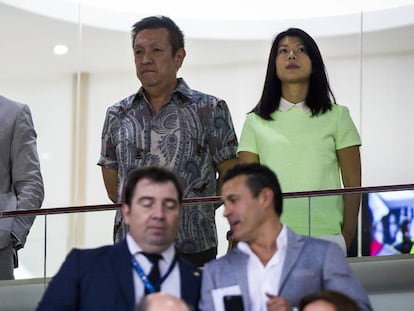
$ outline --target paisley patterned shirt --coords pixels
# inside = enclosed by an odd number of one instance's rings
[[[216,166],[227,159],[236,158],[237,140],[229,109],[224,101],[212,96],[190,89],[183,79],[178,79],[178,84],[169,101],[156,114],[145,96],[144,91],[141,87],[137,94],[128,97],[108,108],[102,135],[102,145],[101,154],[98,165],[118,171],[118,201],[121,201],[124,186],[129,172],[134,168],[152,165],[164,166],[173,170],[182,180],[184,187],[184,197],[189,198],[212,196],[216,195]],[[177,249],[183,253],[195,253],[204,251],[217,246],[217,237],[215,221],[215,207],[213,203],[183,206],[179,233],[176,242]],[[122,221],[122,214],[118,211],[115,218],[115,241],[124,238],[126,231],[125,226],[119,225]]]

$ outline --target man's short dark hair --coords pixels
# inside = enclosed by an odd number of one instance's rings
[[[137,34],[141,31],[147,29],[154,29],[163,28],[167,30],[169,34],[169,39],[172,49],[173,56],[180,48],[184,48],[184,35],[180,28],[175,24],[175,22],[168,17],[164,16],[151,16],[143,19],[135,23],[132,27],[131,35],[132,39],[132,45],[134,48],[135,39]]]
[[[269,188],[273,191],[274,195],[274,209],[278,216],[281,216],[283,209],[283,202],[281,188],[277,177],[275,173],[266,166],[254,163],[255,164],[240,164],[235,166],[227,172],[223,178],[223,183],[224,183],[236,177],[243,175],[247,177],[246,182],[247,187],[249,188],[253,196],[253,197],[257,197],[261,191],[265,188]]]
[[[177,190],[179,203],[181,204],[183,199],[183,191],[181,183],[178,177],[171,171],[165,168],[154,166],[145,167],[132,170],[128,175],[128,179],[125,187],[123,199],[124,198],[123,202],[130,207],[135,188],[138,182],[143,179],[148,179],[156,183],[161,183],[172,182]]]

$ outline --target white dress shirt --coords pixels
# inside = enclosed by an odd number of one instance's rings
[[[177,297],[181,297],[181,288],[179,268],[178,262],[177,261],[173,269],[166,279],[161,283],[161,291]],[[134,254],[135,258],[138,262],[145,274],[148,275],[152,267],[152,264],[145,255],[141,254],[142,250],[141,248],[128,233],[126,237],[127,246],[131,254]],[[174,245],[172,245],[161,254],[163,258],[159,262],[159,267],[161,278],[167,273],[169,268],[175,257],[175,250]],[[135,292],[135,303],[138,303],[144,295],[145,286],[144,286],[143,282],[134,268],[131,263],[131,270],[133,275],[133,279]]]
[[[251,311],[267,311],[266,302],[270,299],[266,296],[266,292],[272,295],[278,295],[283,264],[286,256],[287,242],[287,231],[284,225],[275,242],[277,251],[273,255],[265,267],[260,260],[250,248],[248,244],[242,241],[237,244],[238,249],[249,256],[247,267],[248,285],[251,304]]]

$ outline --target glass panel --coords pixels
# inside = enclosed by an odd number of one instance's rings
[[[24,248],[18,251],[19,264],[18,268],[14,270],[15,279],[17,280],[21,279],[44,278],[45,258],[45,233],[47,229],[47,216],[37,216],[34,222],[26,241]]]
[[[38,148],[45,187],[45,199],[43,205],[48,207],[65,206],[70,204],[71,149],[72,105],[77,96],[73,92],[73,75],[77,73],[80,61],[79,38],[79,32],[78,25],[64,20],[58,20],[36,13],[40,5],[34,1],[29,3],[24,10],[1,3],[1,14],[0,25],[2,29],[12,29],[12,32],[2,31],[2,48],[0,62],[0,81],[2,95],[29,105],[32,111],[33,119],[38,136]],[[69,49],[67,55],[55,55],[53,49],[56,44],[66,44]],[[78,21],[78,10],[69,10],[65,11],[68,19]],[[59,191],[53,191],[55,185],[59,185]]]
[[[414,43],[412,39],[414,34],[414,4],[363,14],[363,52],[361,65],[362,73],[362,109],[361,116],[363,180],[365,186],[387,185],[409,183],[413,181],[414,162],[412,156],[414,149],[411,136],[414,130],[414,123],[412,119],[414,112],[414,106],[410,102],[413,97],[413,89],[414,77],[412,73],[414,66]]]
[[[75,79],[81,63],[79,21],[79,7],[75,1],[68,3],[58,3],[54,1],[0,1],[0,26],[3,30],[0,35],[2,43],[0,62],[0,75],[1,95],[29,105],[32,112],[34,125],[38,135],[37,143],[45,189],[45,198],[42,207],[58,207],[71,205],[71,165],[73,156],[71,143],[72,139],[72,109],[77,100],[76,80]],[[44,237],[46,224],[44,217],[37,217],[32,227],[25,246],[19,253],[19,268],[15,272],[17,279],[44,277]],[[49,243],[56,248],[55,253],[65,255],[61,245],[51,235]],[[68,46],[67,54],[54,54],[54,47],[59,44]],[[62,19],[50,18],[50,13],[59,13]],[[56,231],[59,231],[58,221],[53,221],[51,226],[57,225]],[[56,271],[51,266],[48,271]],[[55,216],[62,219],[68,216]]]
[[[46,266],[46,276],[53,276],[57,271],[67,255],[72,248],[89,248],[98,247],[103,245],[112,244],[112,236],[110,224],[105,225],[101,220],[106,218],[108,213],[113,214],[113,212],[99,211],[101,212],[92,212],[65,214],[49,215],[47,221],[47,243]]]
[[[34,223],[25,247],[18,252],[19,256],[19,268],[15,269],[15,279],[30,279],[48,277],[52,277],[58,270],[65,258],[72,248],[93,248],[105,245],[112,244],[112,233],[110,229],[112,225],[112,219],[113,211],[100,211],[96,212],[69,213],[42,215],[37,216]],[[104,220],[109,220],[106,224]]]

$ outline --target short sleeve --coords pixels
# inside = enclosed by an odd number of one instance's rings
[[[336,135],[335,139],[336,141],[336,151],[347,147],[354,146],[361,146],[361,141],[360,136],[356,127],[350,115],[348,108],[343,106],[338,106],[341,108],[338,117],[338,123]]]
[[[109,107],[106,113],[101,139],[101,151],[99,160],[97,164],[103,167],[118,170],[118,165],[116,153],[116,145],[113,138],[119,122],[119,119],[115,111],[114,107]]]
[[[246,118],[245,122],[242,129],[239,145],[237,152],[245,151],[250,152],[258,155],[258,151],[256,139],[256,135],[254,123],[255,121],[255,117],[254,113],[249,113]]]

